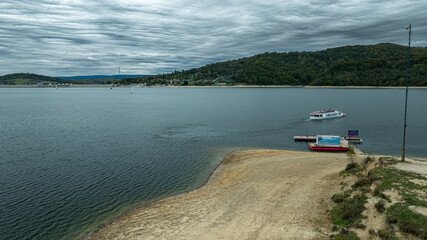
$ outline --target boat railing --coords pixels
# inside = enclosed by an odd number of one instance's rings
[[[332,109],[323,109],[318,112],[320,113],[326,113],[333,112],[336,110]]]

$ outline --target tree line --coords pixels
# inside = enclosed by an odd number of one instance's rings
[[[165,85],[169,84],[192,85],[211,85],[216,83],[258,85],[301,85],[324,86],[405,86],[407,70],[407,47],[388,43],[384,44],[347,46],[311,52],[289,52],[279,53],[275,52],[259,54],[254,56],[209,64],[202,67],[188,70],[176,71],[171,73],[119,79],[96,79],[68,80],[34,74],[22,73],[5,75],[0,77],[0,84],[36,84],[42,81],[52,83],[95,84],[128,84]],[[411,68],[409,86],[427,86],[427,48],[417,47],[412,47],[410,63]]]
[[[265,53],[249,57],[209,64],[199,68],[149,76],[134,78],[122,79],[120,83],[166,84],[175,79],[191,81],[201,85],[225,81],[229,84],[268,85],[302,85],[325,86],[401,86],[405,85],[407,62],[407,47],[388,43],[384,44],[347,46],[312,52],[305,52]],[[411,59],[410,86],[427,86],[427,48],[413,47],[411,51]]]

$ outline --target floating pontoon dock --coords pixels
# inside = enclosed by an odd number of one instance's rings
[[[316,140],[316,136],[294,136],[294,141],[300,141],[315,142]],[[356,144],[360,144],[364,141],[359,137],[345,137],[343,138],[349,142],[349,143]]]
[[[316,136],[294,136],[294,141],[311,141],[315,142],[316,140]]]
[[[353,137],[347,136],[349,137],[345,137],[345,141],[346,139],[349,143],[360,144],[363,142],[361,138],[359,137]]]

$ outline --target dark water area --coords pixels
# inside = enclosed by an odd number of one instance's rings
[[[307,143],[294,143],[293,135],[306,135],[327,134],[346,135],[348,130],[357,129],[365,142],[358,147],[366,153],[375,154],[400,155],[402,146],[405,89],[340,89],[318,88],[135,88],[132,96],[129,88],[72,88],[68,89],[0,89],[0,239],[73,239],[85,236],[100,225],[135,207],[165,197],[191,190],[202,185],[227,153],[237,149],[264,148],[308,151]],[[427,158],[427,89],[410,89],[408,107],[407,156]],[[335,108],[348,114],[345,118],[316,121],[308,121],[309,113],[324,108]]]

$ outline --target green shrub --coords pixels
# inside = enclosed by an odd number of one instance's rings
[[[381,192],[377,191],[377,189],[375,189],[374,194],[374,195],[383,199],[390,203],[391,203],[391,200],[388,196]]]
[[[350,195],[347,193],[336,193],[338,194],[334,194],[331,198],[333,202],[334,201],[336,203],[341,203],[345,201],[343,200],[346,200]]]
[[[360,240],[360,238],[356,235],[357,234],[353,232],[349,232],[346,234],[340,234],[336,235],[331,239],[336,240]]]
[[[360,179],[353,184],[352,187],[353,188],[355,189],[358,188],[365,186],[369,186],[371,183],[371,181],[367,178],[362,178]]]
[[[334,232],[338,231],[339,229],[337,225],[333,225],[332,230]]]
[[[366,225],[363,224],[361,219],[357,220],[353,225],[355,228],[362,229],[366,229]]]
[[[352,198],[345,202],[344,201],[343,208],[343,219],[347,219],[346,220],[350,219],[354,219],[361,215],[361,214],[365,209],[364,205],[366,202],[366,196],[362,195],[357,195]]]
[[[361,214],[364,210],[365,209],[364,205],[366,202],[366,196],[362,195],[357,195],[352,198],[347,199],[340,204],[334,207],[331,212],[332,217],[334,224],[341,226],[346,226],[350,225],[360,218]]]
[[[375,209],[376,208],[378,212],[382,213],[385,212],[386,208],[385,210],[385,201],[383,200],[378,201],[375,205]]]
[[[378,230],[377,234],[381,239],[386,240],[396,240],[398,239],[394,234],[389,232],[385,230]]]

